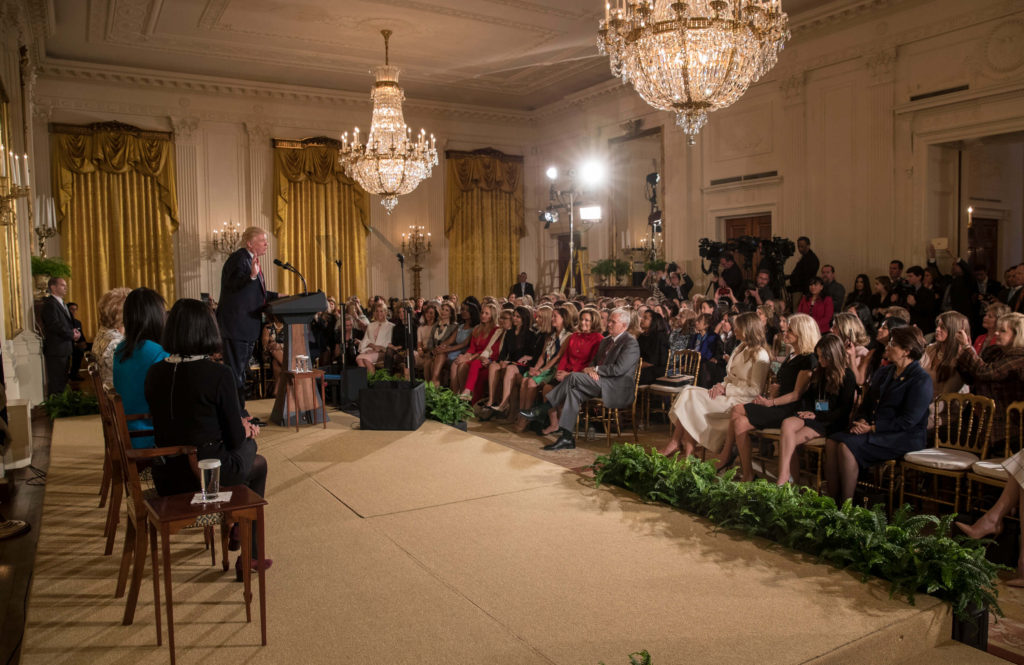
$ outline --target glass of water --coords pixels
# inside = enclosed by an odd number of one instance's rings
[[[212,501],[216,499],[220,489],[220,479],[221,461],[218,459],[204,459],[197,462],[201,473],[201,480],[202,492],[204,501]]]

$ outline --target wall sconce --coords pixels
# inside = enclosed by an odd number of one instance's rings
[[[0,143],[0,226],[16,224],[16,214],[15,205],[16,199],[29,196],[31,189],[28,165],[28,155],[24,154],[20,156],[15,154]]]

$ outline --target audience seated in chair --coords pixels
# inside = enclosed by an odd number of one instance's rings
[[[573,373],[582,372],[591,365],[601,343],[605,338],[602,333],[600,318],[593,309],[584,309],[579,316],[579,321],[576,332],[572,333],[564,343],[564,349],[559,360],[554,376],[551,382],[543,387],[543,398]],[[549,426],[541,433],[546,435],[556,432],[558,428],[556,413],[551,412]]]
[[[1024,515],[1024,496],[1021,491],[1021,487],[1024,482],[1024,451],[1019,451],[1001,463],[1009,476],[1005,486],[996,503],[985,513],[971,525],[960,522],[955,523],[969,537],[977,539],[999,536],[1003,529],[1003,519],[1015,508],[1019,509],[1019,515]],[[1005,582],[1012,587],[1024,587],[1024,530],[1021,530],[1017,572],[1015,577]]]
[[[900,458],[908,452],[924,448],[927,443],[927,422],[933,389],[931,378],[918,362],[924,353],[924,339],[919,329],[911,326],[903,326],[891,330],[885,352],[888,365],[878,370],[871,380],[871,387],[849,431],[830,434],[826,450],[826,474],[830,494],[839,503],[847,499],[852,499],[860,472],[874,464]]]
[[[639,345],[636,340],[628,331],[630,324],[630,313],[623,309],[616,309],[609,316],[608,324],[609,336],[602,340],[593,359],[593,364],[582,371],[571,373],[550,392],[545,399],[550,408],[538,407],[520,412],[525,419],[540,422],[546,417],[557,422],[559,435],[554,443],[544,446],[543,450],[559,450],[575,448],[574,432],[576,420],[581,407],[591,397],[600,397],[607,408],[619,408],[627,405],[634,399],[636,373],[640,357]]]
[[[517,306],[513,311],[510,328],[504,335],[497,362],[491,363],[488,369],[489,395],[490,399],[486,406],[490,410],[504,415],[508,412],[513,391],[522,377],[522,372],[533,359],[531,354],[536,343],[536,337],[531,329],[532,312],[526,306]]]
[[[640,318],[640,333],[637,338],[641,354],[641,372],[639,381],[641,385],[648,385],[664,375],[667,366],[669,347],[669,329],[664,319],[657,311],[647,310]]]
[[[245,484],[262,497],[265,493],[267,461],[257,453],[256,437],[260,429],[243,418],[230,368],[209,358],[221,349],[221,341],[216,321],[208,307],[198,300],[181,299],[172,307],[163,336],[163,346],[171,354],[151,368],[145,382],[145,395],[150,404],[157,446],[195,446],[199,460],[213,458],[221,460],[221,487]],[[154,483],[160,496],[197,491],[198,483],[185,458],[179,455],[153,468]],[[256,566],[256,530],[253,529],[253,560],[249,565]],[[241,579],[243,562],[236,561],[236,578]]]
[[[99,329],[93,343],[92,352],[95,357],[100,373],[101,382],[103,386],[113,386],[113,372],[114,354],[116,349],[124,339],[124,330],[123,313],[124,303],[131,290],[126,287],[117,287],[103,294],[98,301]]]
[[[991,435],[992,447],[998,450],[1005,438],[1005,412],[1008,405],[1016,401],[1024,400],[1024,314],[1011,313],[1002,316],[997,320],[995,328],[991,334],[992,340],[980,356],[975,352],[966,330],[958,331],[957,338],[960,348],[957,364],[957,370],[964,381],[971,386],[972,393],[989,397],[996,403]]]
[[[449,372],[447,372],[452,364],[465,350],[469,346],[470,337],[474,329],[480,322],[480,310],[479,305],[467,299],[459,309],[458,324],[444,341],[435,347],[435,357],[432,367],[431,381],[440,386],[442,377],[447,381]]]
[[[685,388],[677,397],[669,413],[673,424],[672,437],[659,452],[668,456],[680,451],[686,456],[693,455],[698,444],[716,454],[723,447],[729,424],[728,414],[734,406],[752,401],[763,389],[770,370],[770,357],[765,345],[764,327],[755,313],[747,312],[736,317],[735,335],[741,343],[729,359],[725,380],[709,389],[692,386]]]
[[[394,324],[387,320],[387,308],[384,303],[379,302],[373,306],[373,316],[360,343],[359,354],[356,359],[357,365],[366,369],[368,373],[374,372],[376,363],[383,359],[383,355],[391,342]]]
[[[553,379],[557,364],[560,360],[564,341],[568,338],[571,332],[564,329],[565,321],[562,315],[555,309],[541,306],[538,310],[537,325],[537,344],[532,355],[538,359],[525,370],[520,385],[519,395],[520,401],[519,412],[531,409],[536,401],[541,387]],[[518,431],[523,431],[528,426],[528,420],[519,415],[516,427]]]
[[[168,355],[159,342],[163,331],[166,314],[165,301],[161,295],[149,288],[142,287],[132,291],[126,298],[124,308],[125,338],[114,353],[113,382],[115,388],[122,398],[126,415],[131,416],[150,412],[143,388],[147,373],[152,365],[160,361]],[[129,430],[152,430],[152,421],[148,419],[136,419],[129,422]],[[154,446],[153,437],[134,437],[131,444],[135,448],[149,448]]]
[[[489,363],[492,356],[497,356],[504,331],[499,325],[499,314],[497,306],[493,303],[484,303],[480,310],[480,321],[473,329],[468,345],[463,353],[453,360],[450,371],[450,388],[466,401],[472,401],[478,380],[486,381],[486,369],[482,373],[484,359]],[[484,391],[479,390],[478,395]]]

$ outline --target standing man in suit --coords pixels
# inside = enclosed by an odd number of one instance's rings
[[[40,315],[42,329],[44,337],[43,349],[44,361],[47,383],[47,396],[63,392],[68,380],[68,367],[74,344],[80,337],[80,331],[74,328],[72,317],[63,300],[67,292],[67,281],[60,277],[51,277],[48,282],[49,296],[45,298]]]
[[[78,305],[73,302],[67,302],[66,306],[71,316],[73,328],[77,334],[77,338],[73,345],[69,378],[72,382],[80,380],[79,374],[81,366],[85,353],[91,349],[91,345],[86,339],[84,334],[82,322],[77,317]]]
[[[630,322],[630,313],[624,309],[614,309],[608,317],[608,336],[602,340],[594,357],[593,365],[580,372],[571,373],[556,386],[545,398],[552,408],[548,412],[551,424],[559,426],[559,436],[555,443],[543,447],[544,450],[575,449],[574,429],[580,406],[590,398],[600,396],[605,406],[609,408],[621,408],[630,404],[635,396],[636,369],[640,361],[640,352],[637,340],[627,332]],[[545,406],[540,406],[519,413],[528,420],[539,421],[544,417]]]
[[[535,299],[536,297],[533,285],[527,281],[527,272],[521,272],[518,277],[518,280],[510,289],[509,297],[521,297],[528,295]]]
[[[808,237],[802,236],[797,239],[797,248],[800,258],[790,274],[790,293],[794,299],[794,303],[798,302],[803,294],[807,293],[808,286],[811,279],[817,276],[820,265],[819,259],[810,247],[810,241]]]
[[[242,247],[228,257],[222,269],[221,287],[217,317],[222,339],[225,364],[232,370],[239,396],[239,403],[244,409],[245,399],[245,374],[256,340],[260,337],[262,309],[267,301],[266,285],[260,259],[265,255],[269,244],[266,232],[258,227],[249,227],[242,233]]]

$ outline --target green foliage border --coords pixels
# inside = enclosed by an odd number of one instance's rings
[[[436,386],[428,381],[425,386],[425,403],[427,416],[440,422],[451,425],[467,420],[475,414],[470,404],[448,388]],[[383,369],[379,369],[368,375],[368,384],[373,385],[382,381],[408,381],[403,376],[394,374]]]
[[[718,477],[713,464],[692,458],[671,459],[633,444],[614,444],[609,454],[598,457],[593,466],[596,484],[608,483],[631,490],[648,502],[661,502],[705,517],[721,527],[736,529],[750,536],[759,536],[859,573],[862,583],[875,576],[890,582],[890,597],[902,596],[913,606],[915,593],[924,592],[951,603],[957,618],[967,618],[971,609],[987,606],[1002,617],[997,598],[997,572],[1006,568],[985,559],[985,546],[988,542],[950,535],[954,516],[912,515],[909,505],[899,508],[890,519],[880,504],[871,509],[856,506],[849,500],[841,505],[809,488],[790,485],[779,487],[762,479],[749,483],[733,482],[734,469]]]
[[[99,414],[99,405],[95,395],[66,387],[63,392],[53,394],[41,403],[51,421],[57,418]]]

